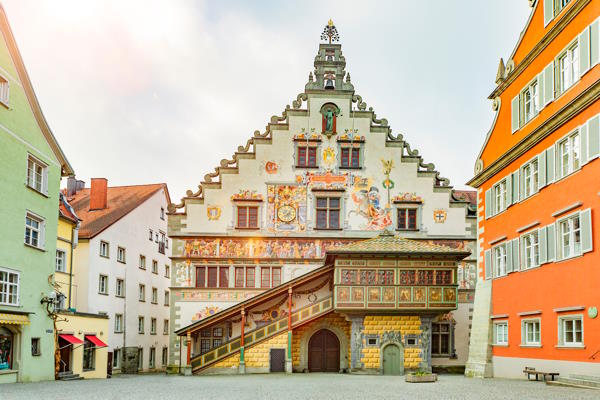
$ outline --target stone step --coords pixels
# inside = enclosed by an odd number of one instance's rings
[[[600,382],[592,380],[579,379],[569,378],[559,378],[555,381],[546,381],[547,386],[548,385],[563,386],[572,387],[592,389],[600,390]]]
[[[76,380],[80,380],[85,379],[78,374],[74,374],[71,372],[62,372],[64,373],[59,373],[59,380],[66,381]]]
[[[591,381],[600,382],[600,376],[578,375],[580,374],[570,374],[569,377],[570,378],[576,379],[587,380]]]

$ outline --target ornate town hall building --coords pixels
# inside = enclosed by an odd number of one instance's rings
[[[321,44],[304,91],[278,116],[272,117],[264,133],[258,132],[203,180],[196,191],[189,191],[181,203],[169,206],[169,236],[173,239],[170,362],[171,369],[194,373],[290,371],[359,371],[396,374],[412,369],[465,365],[468,348],[469,322],[475,277],[475,224],[474,193],[457,191],[399,135],[393,135],[386,119],[379,118],[354,91],[341,49],[331,20],[322,34],[329,43]]]

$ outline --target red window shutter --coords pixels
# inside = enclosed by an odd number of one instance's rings
[[[416,209],[412,209],[408,210],[408,228],[411,229],[416,229]]]
[[[255,286],[255,268],[253,267],[250,267],[246,268],[246,287],[249,288],[254,288]]]
[[[281,268],[277,267],[278,268],[273,267],[275,268],[272,268],[272,286],[275,287],[280,285],[281,283]]]
[[[238,220],[237,227],[241,228],[245,228],[248,226],[247,215],[248,207],[238,206],[237,210],[238,212]]]
[[[309,147],[308,152],[308,166],[312,167],[316,167],[317,165],[316,152],[317,148],[315,147]]]
[[[219,287],[221,288],[225,288],[229,287],[229,267],[220,267],[219,270]]]
[[[208,270],[208,283],[207,287],[212,288],[216,288],[217,286],[218,268],[216,267],[209,267]]]
[[[196,284],[195,286],[199,288],[204,287],[206,286],[205,281],[205,267],[196,267]]]
[[[404,209],[398,209],[398,229],[406,229],[406,210]]]
[[[235,270],[235,286],[236,288],[240,288],[244,287],[244,267],[236,267]]]
[[[341,166],[344,167],[349,167],[350,165],[349,159],[350,153],[350,149],[348,148],[342,148],[341,151]]]
[[[355,168],[358,168],[360,165],[360,149],[358,148],[353,148],[352,151],[352,159],[351,166]]]
[[[269,288],[270,286],[270,268],[266,267],[261,267],[261,287],[264,288]]]
[[[248,228],[258,228],[258,207],[248,207]]]
[[[297,148],[298,150],[297,165],[300,166],[306,166],[306,161],[307,151],[306,153],[307,148],[305,147],[299,147]]]

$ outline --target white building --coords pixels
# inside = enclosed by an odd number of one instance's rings
[[[91,180],[91,188],[84,188],[81,181],[70,180],[67,191],[71,204],[82,221],[79,233],[79,243],[73,256],[79,272],[74,278],[72,297],[80,312],[103,313],[109,315],[109,358],[114,372],[131,373],[160,370],[167,366],[169,327],[170,242],[166,236],[167,229],[166,210],[170,200],[166,184],[108,187],[106,179],[99,178]]]

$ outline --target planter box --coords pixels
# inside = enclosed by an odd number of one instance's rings
[[[437,374],[420,375],[408,374],[404,377],[406,382],[415,383],[436,382],[437,380]]]

